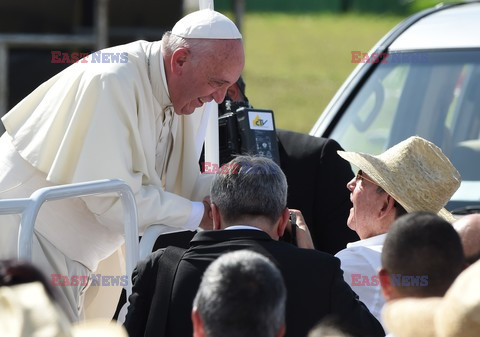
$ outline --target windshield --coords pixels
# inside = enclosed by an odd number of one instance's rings
[[[442,149],[462,175],[462,185],[451,201],[464,201],[480,203],[480,49],[451,51],[403,52],[391,53],[386,63],[380,63],[352,100],[330,135],[347,150],[378,154],[412,135],[418,135],[433,142]]]

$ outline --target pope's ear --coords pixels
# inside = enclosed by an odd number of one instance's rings
[[[171,60],[171,64],[172,70],[175,74],[179,74],[182,72],[185,62],[187,61],[190,54],[188,49],[186,48],[178,48],[172,53]]]

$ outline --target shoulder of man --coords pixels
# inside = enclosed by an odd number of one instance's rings
[[[277,258],[285,259],[292,263],[297,261],[300,266],[306,265],[304,266],[320,265],[324,268],[339,268],[340,264],[340,260],[331,254],[314,249],[309,249],[299,248],[291,244],[285,242],[279,241],[273,241],[272,245],[277,247],[274,251],[273,255]]]
[[[374,257],[381,255],[383,245],[378,245],[374,246],[354,246],[346,248],[342,250],[334,255],[341,260],[348,259],[367,259],[373,256]]]
[[[363,247],[349,247],[339,252],[334,256],[339,259],[341,264],[341,268],[344,272],[345,279],[349,282],[353,274],[370,275],[376,275],[381,264],[381,251],[376,250],[369,247]]]
[[[160,259],[164,252],[165,248],[163,248],[155,251],[150,254],[144,259],[138,262],[136,267],[133,273],[132,277],[134,280],[136,276],[140,274],[149,273],[155,273],[158,269],[158,267]]]

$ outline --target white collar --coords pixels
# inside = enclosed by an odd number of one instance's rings
[[[387,233],[383,233],[385,234],[382,234],[371,237],[353,242],[347,244],[347,248],[359,246],[370,246],[383,245],[384,242],[386,237]]]
[[[171,102],[170,96],[168,88],[167,79],[165,70],[165,66],[163,57],[163,53],[161,51],[160,56],[160,63],[161,77],[163,82],[164,88],[166,92],[167,96]]]
[[[225,228],[225,230],[246,230],[244,229],[253,230],[263,231],[260,228],[252,226],[244,225],[233,225],[235,226],[230,226]]]
[[[148,75],[152,86],[153,94],[156,99],[160,104],[163,112],[167,108],[173,105],[170,98],[166,76],[165,68],[162,51],[161,50],[161,41],[155,41],[157,42],[147,43],[147,50]]]

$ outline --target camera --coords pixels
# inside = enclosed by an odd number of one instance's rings
[[[296,214],[292,212],[290,212],[289,217],[291,225],[291,231],[289,232],[286,230],[280,240],[296,245],[297,245],[296,232],[297,227],[296,220]]]
[[[220,165],[229,162],[235,155],[240,154],[258,155],[270,158],[278,164],[280,164],[279,153],[274,120],[274,115],[272,110],[258,109],[252,108],[248,101],[236,102],[227,99],[219,107],[219,153]]]

